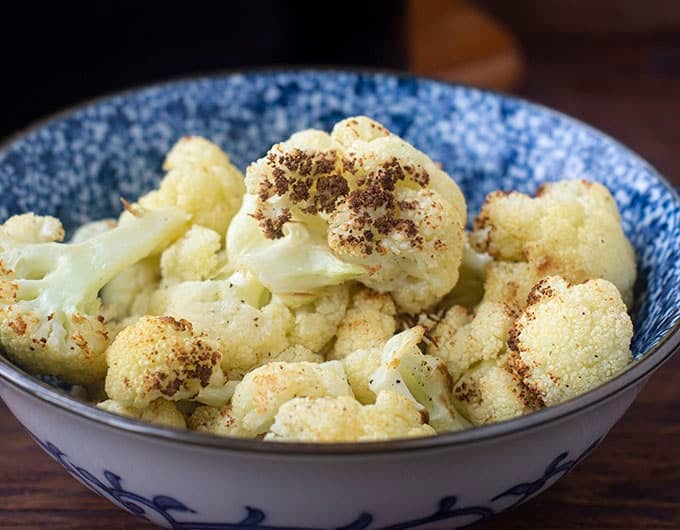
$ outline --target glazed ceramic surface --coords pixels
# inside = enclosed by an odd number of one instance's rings
[[[578,178],[600,181],[611,189],[622,213],[622,224],[637,252],[640,278],[636,287],[634,365],[615,380],[570,402],[501,424],[419,440],[324,446],[232,440],[154,427],[113,415],[75,401],[0,359],[0,395],[41,446],[80,481],[132,513],[177,529],[284,528],[404,529],[424,525],[436,528],[460,526],[487,518],[530,497],[549,486],[587,456],[629,406],[646,378],[679,346],[680,207],[676,193],[649,165],[603,134],[562,115],[527,102],[473,89],[409,77],[370,73],[301,71],[245,73],[170,83],[100,100],[55,118],[23,134],[0,149],[0,218],[29,210],[59,216],[69,230],[91,219],[118,215],[120,195],[132,200],[159,182],[163,156],[182,134],[204,135],[222,146],[241,169],[296,130],[312,127],[327,129],[346,116],[364,114],[375,118],[438,161],[463,189],[473,216],[487,193],[497,189],[533,192],[542,182]]]

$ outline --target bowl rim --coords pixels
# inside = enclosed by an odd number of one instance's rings
[[[105,411],[56,389],[30,375],[0,354],[0,380],[23,393],[71,414],[113,429],[174,444],[242,453],[317,457],[325,455],[351,456],[420,451],[461,446],[494,440],[530,430],[540,429],[603,403],[643,382],[680,348],[680,319],[676,310],[674,325],[671,329],[618,376],[590,391],[562,403],[516,418],[460,431],[441,433],[429,437],[368,442],[333,443],[285,442],[232,438],[186,430],[184,431],[155,425]],[[181,85],[199,81],[211,82],[236,75],[269,75],[273,74],[314,75],[374,75],[386,78],[411,80],[464,88],[517,102],[557,116],[605,139],[649,170],[652,175],[668,189],[676,205],[680,210],[680,196],[676,188],[645,159],[604,132],[562,112],[524,98],[496,91],[430,77],[411,74],[403,71],[377,68],[312,66],[268,66],[246,69],[227,69],[172,77],[162,81],[141,84],[81,101],[32,122],[0,141],[0,154],[26,135],[81,110],[115,98],[130,96],[140,91]]]

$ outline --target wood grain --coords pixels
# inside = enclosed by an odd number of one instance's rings
[[[680,393],[677,382],[680,375],[680,354],[655,375],[625,416],[591,457],[551,489],[529,503],[479,528],[511,530],[528,529],[680,529]],[[610,133],[639,152],[680,185],[680,159],[678,145],[680,127],[680,42],[663,37],[633,44],[627,41],[594,42],[556,40],[543,36],[524,42],[528,60],[528,73],[521,94],[574,115]],[[0,404],[0,528],[82,529],[111,528],[145,530],[151,526],[120,511],[76,482],[38,448],[4,407]]]

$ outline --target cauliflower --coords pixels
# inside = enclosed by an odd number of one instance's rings
[[[59,219],[51,216],[39,216],[32,213],[24,213],[26,214],[17,215],[10,217],[0,228],[0,247],[10,246],[12,243],[19,244],[44,243],[62,241],[65,235],[63,227]]]
[[[167,315],[190,321],[197,330],[206,334],[216,342],[218,350],[222,352],[222,370],[244,372],[267,361],[267,359],[282,352],[290,346],[288,336],[293,326],[293,314],[284,304],[276,300],[269,300],[269,292],[250,275],[237,272],[225,280],[191,281],[178,283],[156,291],[152,298],[150,310],[154,315]]]
[[[463,248],[463,227],[466,216],[464,199],[455,183],[425,155],[368,118],[358,117],[338,122],[330,135],[320,131],[310,130],[294,134],[288,141],[275,145],[265,157],[252,164],[246,171],[246,193],[241,209],[230,226],[227,236],[227,248],[230,261],[251,271],[274,293],[305,292],[355,279],[382,293],[391,293],[400,309],[414,313],[437,302],[456,284]]]
[[[74,244],[83,242],[115,228],[118,223],[116,219],[103,219],[83,224],[77,228],[70,239],[70,243]]]
[[[510,419],[540,409],[544,404],[535,398],[534,394],[516,379],[508,368],[506,355],[496,359],[489,359],[481,361],[468,370],[456,381],[453,391],[453,400],[456,408],[468,420],[476,426]]]
[[[538,190],[535,198],[516,192],[494,192],[488,196],[475,222],[471,242],[477,250],[489,253],[496,261],[529,262],[536,274],[536,280],[549,275],[560,275],[569,281],[579,283],[592,278],[602,278],[612,282],[619,290],[629,308],[632,304],[636,268],[634,252],[621,227],[620,216],[613,198],[607,189],[600,184],[581,180],[544,184]]]
[[[469,243],[470,233],[466,232],[465,248],[461,265],[459,269],[459,278],[453,290],[447,294],[441,305],[447,309],[455,305],[461,305],[470,309],[474,308],[482,299],[486,291],[486,283],[489,265],[492,261],[491,257],[486,254],[476,252]]]
[[[423,338],[425,330],[420,325],[400,333],[387,341],[382,347],[356,351],[344,358],[343,362],[352,390],[359,401],[366,404],[374,402],[376,396],[382,391],[397,392],[413,402],[418,409],[427,414],[430,424],[438,431],[457,429],[464,427],[449,401],[452,388],[452,381],[444,363],[439,359],[422,353],[418,347]]]
[[[350,396],[331,398],[296,398],[282,405],[279,410],[265,440],[275,440],[313,442],[344,442],[369,441],[435,435],[435,430],[430,426],[423,423],[422,415],[410,400],[397,393],[391,392],[379,392],[375,404],[362,405]]]
[[[238,426],[238,430],[241,435],[257,436],[266,432],[271,425],[280,407],[286,402],[297,397],[308,397],[312,398],[323,397],[353,396],[347,380],[342,364],[338,361],[331,361],[321,364],[302,362],[291,363],[281,362],[269,363],[248,373],[237,386],[231,401],[231,414]]]
[[[390,294],[380,294],[370,289],[362,288],[353,294],[351,303],[336,332],[336,337],[330,356],[335,359],[342,359],[354,351],[362,349],[369,349],[383,344],[396,332],[396,308]]]
[[[295,307],[288,307],[292,312],[294,320],[293,327],[288,335],[289,342],[294,345],[300,345],[314,352],[320,352],[333,338],[338,330],[338,326],[344,318],[349,299],[349,293],[347,285],[331,286],[318,292],[304,303]]]
[[[112,278],[101,290],[100,295],[103,306],[102,311],[108,321],[127,322],[131,319],[135,320],[148,312],[151,296],[158,286],[160,277],[159,265],[157,256],[151,256],[139,261]]]
[[[130,417],[147,422],[179,429],[186,429],[186,424],[185,419],[174,403],[163,399],[158,399],[152,402],[147,406],[141,409],[137,409],[125,406],[114,400],[110,399],[97,404],[97,407],[112,413]]]
[[[483,303],[503,303],[517,313],[526,307],[528,295],[533,286],[542,278],[534,265],[524,262],[514,262],[494,261],[487,265],[484,284]]]
[[[216,145],[203,138],[195,136],[188,136],[180,139],[167,155],[163,168],[167,173],[160,184],[159,189],[150,192],[140,198],[138,204],[145,208],[152,209],[175,205],[191,215],[191,222],[213,230],[223,237],[233,216],[239,209],[245,188],[242,173],[230,163],[228,156]]]
[[[633,331],[632,323],[618,290],[615,285],[603,279],[591,280],[579,285],[572,285],[560,277],[549,277],[542,280],[534,287],[529,296],[529,304],[513,325],[509,333],[508,345],[511,352],[507,363],[517,378],[533,392],[537,399],[549,406],[556,404],[586,392],[602,384],[622,371],[632,359],[630,348]]]
[[[220,263],[219,253],[222,245],[222,236],[214,230],[198,225],[194,225],[175,243],[163,251],[160,261],[160,266],[164,283],[168,284],[196,280],[206,280],[214,277],[218,270]]]
[[[287,362],[291,363],[298,362],[305,362],[320,363],[324,362],[324,358],[322,354],[315,353],[306,347],[299,344],[290,346],[276,355],[268,356],[265,363],[270,362]]]
[[[231,413],[231,407],[227,406],[220,408],[205,406],[200,406],[194,410],[187,420],[187,427],[191,430],[223,436],[235,436],[248,437],[248,433],[244,432],[240,430],[236,420]]]
[[[195,332],[190,322],[169,317],[145,316],[119,333],[107,351],[108,371],[106,375],[105,389],[108,396],[124,406],[140,409],[146,407],[153,401],[160,398],[173,401],[184,400],[197,400],[213,405],[223,405],[227,399],[220,399],[220,393],[226,381],[220,365],[222,355],[216,348],[214,343],[203,334]]]
[[[516,315],[508,305],[489,302],[482,302],[475,310],[474,315],[469,315],[466,309],[461,306],[455,306],[448,310],[444,317],[436,326],[430,335],[432,339],[427,347],[427,353],[445,361],[450,374],[456,381],[469,367],[482,360],[490,360],[498,358],[507,348],[506,343],[509,330],[513,323]]]
[[[72,384],[87,384],[104,377],[106,371],[105,350],[108,344],[107,330],[100,309],[99,290],[118,273],[147,256],[159,241],[180,236],[185,227],[186,215],[175,207],[145,212],[125,224],[78,244],[63,244],[52,242],[21,243],[4,236],[0,242],[0,342],[10,359],[32,373],[56,375]],[[17,229],[16,219],[9,222],[12,231]]]

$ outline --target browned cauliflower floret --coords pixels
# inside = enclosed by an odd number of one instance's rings
[[[390,294],[381,294],[367,288],[361,288],[354,293],[349,307],[337,330],[336,337],[330,356],[335,359],[342,359],[352,352],[361,349],[368,349],[381,346],[396,332],[396,308]]]
[[[54,221],[37,221],[38,217],[22,216],[9,221],[9,228],[0,232],[0,343],[10,359],[33,373],[56,375],[73,384],[88,384],[104,377],[106,370],[105,352],[109,339],[98,293],[103,286],[123,270],[147,256],[160,241],[178,237],[184,229],[186,215],[175,207],[139,213],[127,223],[78,244],[60,244],[49,240],[62,235],[62,231]],[[19,228],[24,222],[27,226],[23,231]],[[12,234],[24,240],[19,242]],[[25,242],[33,237],[34,242]]]
[[[179,429],[186,429],[186,423],[183,415],[177,408],[174,402],[171,402],[164,399],[158,399],[152,402],[147,406],[141,409],[134,408],[125,406],[114,400],[110,399],[97,404],[98,407],[109,412],[142,420],[147,422]]]
[[[481,425],[510,419],[540,409],[543,405],[528,388],[517,381],[507,365],[507,360],[504,356],[498,359],[491,359],[482,361],[465,372],[463,376],[458,379],[453,390],[453,398],[456,409],[462,413],[473,425]]]
[[[236,420],[231,413],[231,407],[227,406],[219,408],[208,406],[200,406],[194,410],[187,420],[187,427],[192,430],[224,436],[247,436],[247,433],[241,434]]]
[[[488,196],[474,224],[475,228],[471,240],[477,250],[489,253],[496,261],[529,262],[537,280],[549,275],[560,275],[572,282],[579,283],[592,278],[603,278],[615,284],[628,306],[632,305],[632,290],[636,275],[635,254],[622,229],[620,218],[614,199],[606,188],[600,184],[581,180],[544,184],[538,190],[535,198],[516,192],[494,192]]]
[[[560,277],[548,277],[537,284],[529,295],[529,305],[515,322],[509,334],[508,344],[511,351],[508,362],[515,375],[536,395],[537,399],[550,406],[582,394],[602,384],[622,371],[632,360],[630,347],[633,331],[632,323],[619,292],[613,284],[605,280],[591,280],[579,285],[572,285]]]
[[[331,134],[310,130],[295,134],[288,141],[275,145],[266,156],[250,166],[246,173],[247,192],[241,209],[228,231],[227,245],[230,261],[249,269],[274,293],[305,292],[354,279],[378,291],[391,293],[401,310],[415,313],[438,302],[456,284],[463,248],[463,229],[466,213],[463,197],[455,183],[425,155],[368,118],[356,117],[337,123]]]
[[[108,370],[105,387],[108,396],[122,405],[139,409],[146,407],[153,401],[160,398],[173,401],[193,399],[211,404],[226,402],[219,399],[219,394],[225,383],[225,377],[220,368],[221,356],[214,343],[204,334],[196,333],[190,322],[169,317],[159,317],[145,316],[119,333],[107,351]]]
[[[352,397],[346,396],[331,398],[296,398],[282,405],[277,414],[274,423],[265,437],[266,440],[317,442],[352,442],[436,435],[435,429],[423,422],[422,414],[410,400],[395,392],[380,392],[374,404],[362,405]]]

